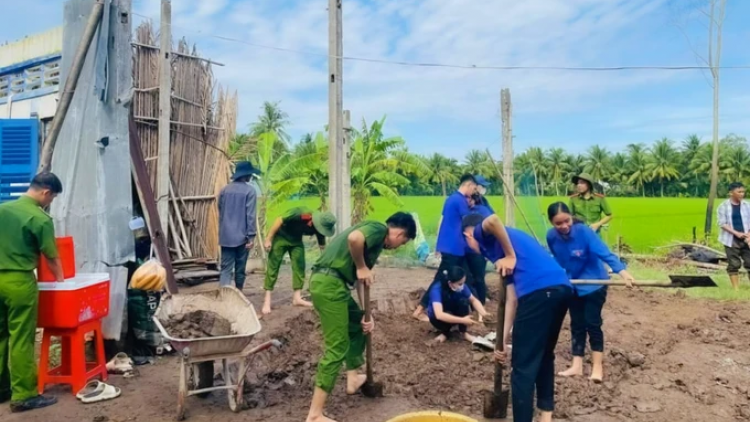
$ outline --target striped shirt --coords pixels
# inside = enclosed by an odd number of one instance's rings
[[[732,247],[734,238],[732,234],[721,227],[729,225],[728,226],[732,227],[732,204],[731,200],[727,200],[720,205],[717,210],[717,219],[720,229],[719,238],[719,242],[728,247]],[[750,203],[743,200],[740,204],[740,209],[742,221],[745,231],[746,232],[750,231]]]

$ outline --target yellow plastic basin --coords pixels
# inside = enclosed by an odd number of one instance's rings
[[[447,412],[441,412],[418,412],[401,415],[389,420],[388,422],[479,422],[475,419],[461,415]]]

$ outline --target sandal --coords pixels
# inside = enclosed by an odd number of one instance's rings
[[[117,353],[106,365],[107,372],[110,374],[126,374],[133,371],[133,360],[124,353]]]
[[[117,387],[103,383],[97,380],[95,380],[88,383],[82,390],[77,393],[76,398],[80,400],[81,402],[86,404],[99,402],[116,398],[121,395],[121,390]]]

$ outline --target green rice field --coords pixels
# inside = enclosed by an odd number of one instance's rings
[[[706,199],[680,198],[609,198],[608,201],[613,211],[614,218],[603,232],[603,238],[610,245],[616,244],[618,236],[622,236],[623,243],[630,247],[633,253],[651,253],[654,247],[668,244],[677,241],[691,241],[693,227],[697,227],[698,237],[702,237],[706,203]],[[434,245],[435,235],[441,213],[444,197],[402,197],[403,207],[398,207],[381,197],[374,198],[374,211],[370,218],[384,221],[392,213],[401,210],[417,213],[426,236]],[[563,197],[519,197],[516,209],[516,227],[533,232],[543,241],[548,226],[546,216],[546,207],[557,200],[568,201]],[[316,209],[320,202],[314,198],[303,198],[298,200],[291,200],[271,212],[272,219],[287,208],[303,205]],[[503,199],[499,197],[488,197],[491,204],[499,215],[504,216]],[[524,214],[529,222],[528,227],[521,215]]]

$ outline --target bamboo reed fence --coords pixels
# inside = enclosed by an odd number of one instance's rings
[[[176,54],[171,54],[172,84],[170,150],[170,171],[171,175],[169,230],[167,237],[174,257],[180,260],[194,258],[216,259],[219,255],[218,236],[218,212],[216,198],[220,189],[229,182],[230,163],[225,152],[236,129],[237,107],[237,95],[222,88],[214,79],[210,62],[199,58],[195,46],[191,46],[183,39],[177,43]],[[159,41],[150,22],[145,22],[136,29],[134,48],[134,84],[133,111],[152,186],[156,192],[157,178],[159,95]]]

